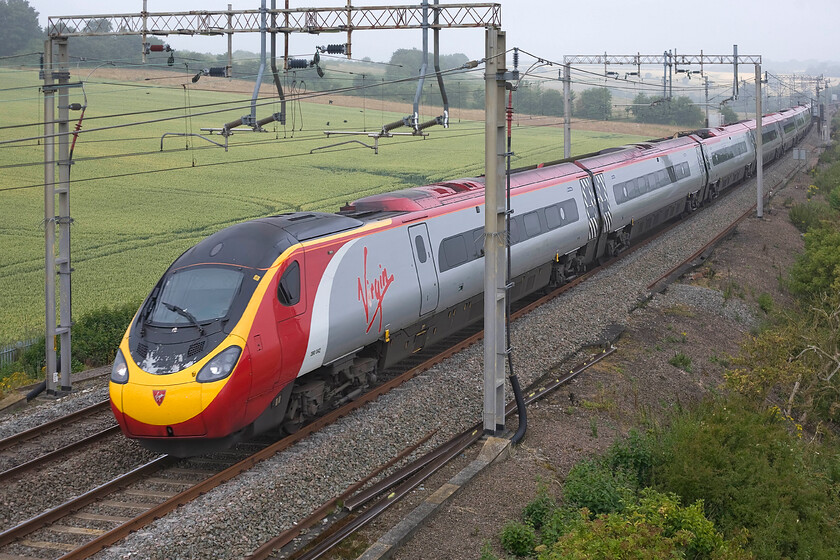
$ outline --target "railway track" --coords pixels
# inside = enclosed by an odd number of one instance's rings
[[[4,439],[0,441],[0,482],[40,466],[49,461],[60,459],[93,443],[118,432],[118,427],[110,416],[109,402],[105,400],[54,420],[42,424]]]

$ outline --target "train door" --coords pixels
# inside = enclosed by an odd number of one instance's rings
[[[698,167],[701,174],[701,194],[699,198],[701,203],[706,200],[707,193],[708,177],[709,177],[707,163],[702,149],[699,144],[696,148],[696,152],[698,163]]]
[[[429,238],[428,230],[425,222],[408,227],[408,232],[420,289],[421,298],[419,314],[421,316],[434,311],[438,305],[439,290],[437,273]]]

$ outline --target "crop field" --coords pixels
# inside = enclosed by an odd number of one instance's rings
[[[288,103],[288,125],[268,125],[265,133],[239,132],[230,137],[229,152],[197,137],[168,136],[160,143],[164,133],[200,133],[203,127],[218,127],[249,112],[249,96],[158,85],[154,82],[108,82],[94,78],[86,82],[87,110],[73,155],[70,190],[74,317],[102,307],[141,301],[170,263],[184,250],[219,229],[244,220],[296,210],[335,211],[346,202],[370,194],[484,173],[483,122],[464,121],[447,129],[432,127],[427,138],[399,137],[381,140],[378,154],[356,142],[325,148],[336,143],[356,140],[372,144],[365,136],[325,138],[323,130],[371,131],[406,115],[307,102]],[[42,138],[43,102],[37,70],[0,69],[0,293],[0,345],[44,332],[44,150]],[[562,158],[562,128],[520,126],[513,130],[514,167]],[[584,153],[645,138],[638,136],[591,132],[573,132],[573,153]],[[281,111],[279,104],[261,99],[257,118]],[[73,87],[69,101],[83,103],[82,89]],[[90,71],[71,72],[71,83],[85,77]],[[79,117],[79,111],[71,111],[71,130]]]

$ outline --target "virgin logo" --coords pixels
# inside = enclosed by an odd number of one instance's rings
[[[166,390],[153,390],[153,395],[154,399],[159,407],[162,403],[164,399],[166,392]]]
[[[358,299],[363,305],[367,326],[365,332],[369,333],[378,316],[379,319],[378,330],[380,333],[382,329],[383,300],[390,286],[394,281],[394,275],[388,275],[386,268],[379,265],[379,272],[374,276],[372,280],[368,278],[367,263],[367,257],[368,251],[366,246],[364,249],[363,272],[363,277],[358,279]]]

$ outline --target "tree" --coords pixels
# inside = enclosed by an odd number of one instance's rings
[[[612,97],[610,91],[606,88],[590,88],[582,92],[576,101],[575,112],[575,116],[582,118],[600,120],[609,120],[612,116]]]
[[[721,113],[723,120],[723,124],[729,124],[734,123],[740,120],[736,112],[732,108],[727,105],[721,105]]]
[[[7,56],[15,54],[43,50],[43,42],[44,34],[38,23],[38,12],[30,6],[27,0],[0,0],[0,56]]]
[[[691,127],[698,127],[703,125],[704,115],[700,108],[696,105],[686,96],[682,96],[669,100],[654,96],[649,97],[641,92],[634,99],[631,111],[636,122],[664,124]]]

